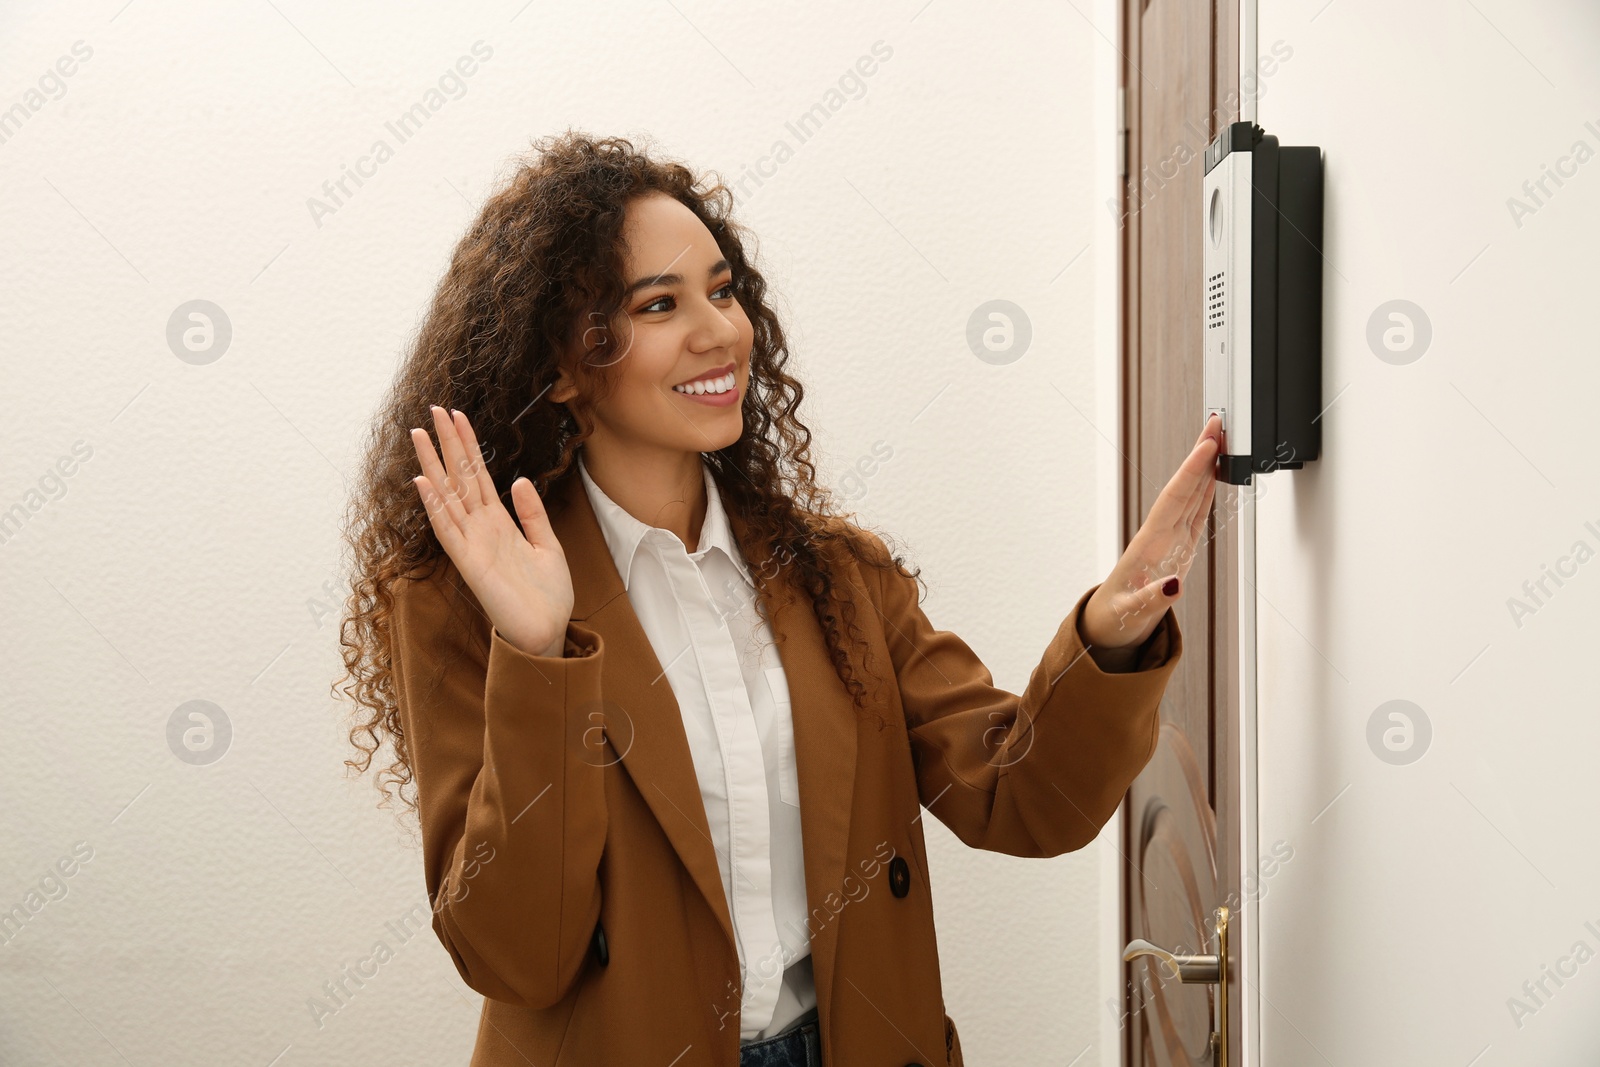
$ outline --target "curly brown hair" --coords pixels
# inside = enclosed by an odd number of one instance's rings
[[[836,594],[833,573],[844,559],[921,579],[833,511],[831,492],[816,484],[809,430],[796,415],[805,390],[785,369],[789,356],[779,319],[767,302],[766,282],[745,249],[751,235],[732,218],[732,194],[715,174],[703,181],[677,161],[659,160],[622,137],[597,138],[571,130],[533,141],[533,150],[488,201],[457,246],[408,354],[374,417],[357,488],[348,504],[342,535],[354,565],[340,633],[344,671],[333,687],[355,701],[348,738],[360,754],[345,766],[364,774],[387,739],[395,759],[374,782],[388,805],[391,784],[411,811],[412,769],[392,686],[391,636],[392,588],[401,577],[427,577],[445,556],[412,480],[418,468],[409,428],[430,425],[429,404],[469,413],[488,470],[508,510],[515,514],[509,487],[520,476],[528,477],[550,507],[564,479],[579,477],[574,459],[592,424],[586,415],[609,393],[616,329],[626,293],[623,227],[629,201],[658,191],[676,198],[705,224],[732,268],[734,294],[754,326],[748,387],[742,406],[744,433],[733,445],[703,454],[717,484],[749,525],[742,548],[762,583],[777,573],[809,596],[836,671],[858,710],[865,710],[865,691],[843,646],[843,632],[864,646],[849,598]],[[547,398],[565,354],[582,352],[572,368],[581,392],[570,409]]]

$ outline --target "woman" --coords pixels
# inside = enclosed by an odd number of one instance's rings
[[[486,997],[472,1064],[836,1065],[961,1063],[960,1041],[943,1005],[921,817],[924,807],[971,846],[1019,856],[1054,856],[1091,842],[1155,747],[1159,697],[1183,649],[1172,612],[1212,500],[1218,424],[1212,421],[1107,580],[1084,594],[1061,625],[1023,695],[1006,693],[958,636],[933,628],[918,605],[918,579],[879,537],[836,515],[814,472],[784,339],[724,190],[618,140],[570,134],[549,140],[487,204],[457,249],[414,348],[379,416],[349,525],[360,576],[343,640],[352,693],[371,714],[351,731],[361,772],[386,740],[396,758],[378,786],[414,784],[434,929],[467,984]],[[416,423],[427,410],[439,445]]]

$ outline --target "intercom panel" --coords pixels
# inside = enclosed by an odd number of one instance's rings
[[[1249,484],[1253,473],[1300,468],[1320,451],[1323,164],[1319,147],[1282,145],[1253,122],[1236,122],[1224,128],[1205,150],[1203,186],[1203,333],[1205,418],[1221,413],[1224,445],[1217,476],[1230,484]]]

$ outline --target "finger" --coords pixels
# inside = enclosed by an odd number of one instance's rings
[[[1183,513],[1174,525],[1174,532],[1181,535],[1191,527],[1194,517],[1201,507],[1204,500],[1206,487],[1204,483],[1193,488],[1188,499],[1185,504]]]
[[[1207,486],[1202,503],[1191,522],[1189,530],[1189,535],[1191,547],[1197,543],[1209,517],[1216,489],[1216,480],[1212,479]]]
[[[452,409],[452,424],[462,443],[465,454],[475,475],[479,496],[486,505],[499,500],[498,491],[488,470],[475,434],[466,415],[462,412]]]
[[[525,477],[519,477],[511,486],[512,501],[518,519],[529,541],[540,548],[559,547],[559,542],[555,536],[545,507],[531,481]]]
[[[465,511],[470,513],[482,506],[475,477],[471,476],[464,448],[448,411],[437,405],[432,405],[431,409],[443,459],[443,465],[449,480],[443,491],[460,500]]]
[[[1204,515],[1209,507],[1216,482],[1215,473],[1215,466],[1213,462],[1210,477],[1204,478],[1198,491],[1194,493],[1192,500],[1185,512],[1183,519],[1179,525],[1180,530],[1190,530],[1194,525],[1197,515]]]
[[[419,475],[412,480],[422,500],[431,524],[443,548],[452,555],[461,542],[460,530],[447,505],[444,498],[433,485],[430,478],[424,475]]]
[[[1182,539],[1182,551],[1188,564],[1192,564],[1197,554],[1197,545],[1210,517],[1217,481],[1214,476],[1206,482],[1205,487],[1176,533]],[[1179,573],[1187,573],[1188,565],[1181,567]]]
[[[471,513],[483,505],[475,474],[469,461],[467,452],[450,412],[438,405],[430,405],[430,410],[434,418],[435,432],[439,442],[443,466],[449,480],[446,491],[457,498],[466,512]]]
[[[1215,442],[1215,451],[1212,458],[1212,481],[1216,481],[1216,459],[1224,452],[1226,444],[1226,431],[1220,414],[1213,414],[1207,419],[1205,427],[1202,431],[1202,436],[1211,436]]]
[[[418,457],[423,476],[427,478],[430,486],[439,497],[439,502],[451,522],[458,525],[464,521],[466,513],[454,494],[439,488],[447,484],[448,477],[435,451],[432,440],[424,429],[418,428],[411,429],[411,438]]]
[[[1207,423],[1208,433],[1204,430],[1180,469],[1179,475],[1187,479],[1190,496],[1185,518],[1192,518],[1191,509],[1197,505],[1209,487],[1215,484],[1216,457],[1220,451],[1220,419],[1214,415]]]
[[[1134,589],[1124,592],[1112,597],[1109,605],[1121,625],[1128,625],[1147,618],[1153,613],[1158,614],[1180,598],[1183,591],[1183,581],[1177,573],[1167,573]]]

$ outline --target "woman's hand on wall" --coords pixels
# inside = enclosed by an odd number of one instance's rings
[[[518,478],[510,488],[518,520],[513,520],[499,497],[466,414],[431,407],[443,457],[442,463],[426,430],[415,428],[410,432],[423,474],[413,479],[439,541],[468,584],[502,638],[531,655],[561,657],[575,596],[567,561],[537,492],[528,478]]]
[[[1087,643],[1102,648],[1128,648],[1144,643],[1171,605],[1181,598],[1183,579],[1196,557],[1196,545],[1210,511],[1216,485],[1215,462],[1220,449],[1221,417],[1214,414],[1207,422],[1191,452],[1158,496],[1149,514],[1113,570],[1085,605],[1081,631]]]

